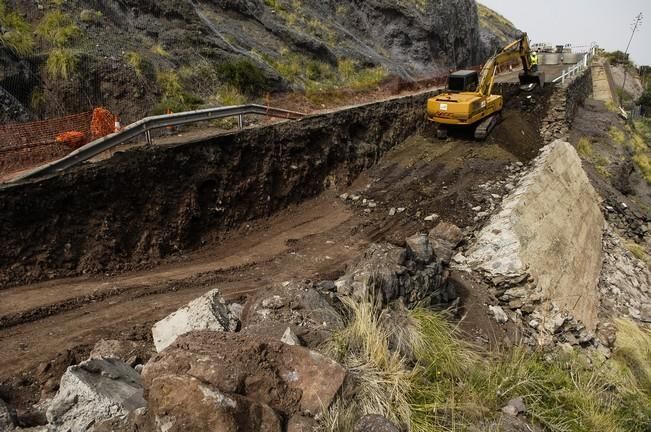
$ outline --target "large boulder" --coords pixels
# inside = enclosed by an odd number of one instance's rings
[[[114,417],[126,415],[135,410],[147,406],[143,394],[144,390],[140,375],[133,369],[123,362],[116,359],[92,359],[68,368],[62,378],[59,390],[49,406],[46,416],[48,421],[56,430],[77,432],[86,431],[89,426]]]
[[[163,375],[153,379],[149,387],[150,422],[155,422],[158,429],[168,432],[201,432],[208,431],[231,432],[279,432],[283,430],[279,416],[267,405],[237,394],[229,393],[223,393],[213,386],[202,383],[199,379],[186,375]]]
[[[156,379],[167,376],[185,377],[190,376],[198,379],[207,389],[227,395],[239,395],[270,407],[287,417],[297,414],[317,414],[328,408],[341,386],[346,375],[345,369],[335,362],[320,354],[299,346],[291,346],[274,339],[254,337],[241,334],[206,331],[195,331],[179,337],[174,344],[152,358],[143,370],[143,377],[150,399],[157,397],[156,393],[163,390],[154,383]],[[158,415],[155,411],[155,406],[151,406],[151,415]]]
[[[160,352],[175,341],[176,337],[194,330],[235,331],[239,324],[238,318],[227,306],[218,289],[215,289],[192,301],[186,306],[169,315],[154,325],[152,329],[153,340],[157,351]]]
[[[544,309],[551,309],[555,303],[560,309],[570,313],[592,331],[596,326],[600,299],[597,287],[602,266],[602,232],[604,221],[600,207],[600,199],[583,169],[581,160],[573,146],[566,142],[557,140],[543,148],[532,164],[530,171],[522,178],[518,186],[503,200],[501,209],[480,232],[475,243],[468,252],[468,266],[482,273],[495,285],[504,288],[524,286],[529,294],[520,298],[525,304],[545,298]]]

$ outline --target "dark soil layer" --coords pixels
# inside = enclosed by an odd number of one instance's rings
[[[325,189],[350,183],[359,172],[375,163],[384,152],[406,139],[424,124],[425,95],[421,95],[358,107],[343,111],[270,126],[166,148],[141,148],[132,150],[91,166],[81,167],[70,173],[38,182],[6,188],[0,191],[0,281],[2,287],[63,276],[111,271],[123,271],[157,261],[181,251],[194,249],[219,239],[225,231],[249,220],[267,216],[278,210],[316,195]]]

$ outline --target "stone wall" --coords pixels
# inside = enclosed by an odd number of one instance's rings
[[[544,148],[518,186],[503,202],[502,209],[479,234],[476,242],[469,252],[469,262],[471,266],[483,273],[501,289],[498,295],[517,308],[532,304],[555,306],[570,313],[593,331],[596,325],[599,298],[597,288],[602,262],[602,228],[604,223],[599,204],[600,200],[582,168],[581,160],[573,147],[568,142],[556,141]]]
[[[542,123],[541,134],[545,143],[550,143],[558,139],[567,140],[578,106],[582,105],[586,98],[590,93],[592,89],[592,81],[590,68],[585,73],[574,80],[566,87],[560,86],[556,87],[549,101],[549,109],[547,114]]]

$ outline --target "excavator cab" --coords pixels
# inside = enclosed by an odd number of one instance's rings
[[[449,75],[448,80],[447,90],[452,93],[467,92],[473,92],[477,90],[479,79],[478,73],[476,71],[468,70],[459,70]]]

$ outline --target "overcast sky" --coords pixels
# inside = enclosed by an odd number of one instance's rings
[[[589,45],[593,40],[602,47],[610,51],[618,49],[624,51],[630,37],[632,23],[636,15],[642,11],[644,18],[641,28],[636,34],[631,45],[630,51],[633,61],[641,65],[651,65],[651,0],[540,0],[536,1],[526,0],[479,0],[480,2],[498,12],[514,23],[519,29],[528,33],[532,42],[549,42],[553,44],[571,43],[575,45]]]

